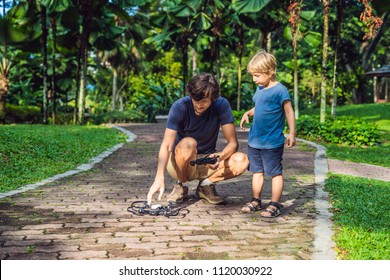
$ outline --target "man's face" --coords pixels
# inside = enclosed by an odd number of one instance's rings
[[[193,98],[192,100],[191,98],[194,109],[196,115],[201,115],[210,107],[212,102],[211,97],[207,97],[207,98],[197,101],[196,102]]]

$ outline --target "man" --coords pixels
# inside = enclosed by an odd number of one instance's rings
[[[216,193],[215,186],[216,182],[225,180],[239,176],[246,171],[249,163],[247,156],[243,153],[238,152],[238,143],[234,123],[234,118],[228,101],[224,98],[219,96],[219,86],[212,74],[204,73],[192,77],[188,84],[187,89],[190,95],[177,100],[172,106],[170,110],[164,136],[159,152],[156,176],[147,196],[148,203],[150,206],[154,193],[159,192],[159,201],[162,197],[165,189],[164,175],[165,169],[177,182],[167,200],[171,202],[181,203],[188,193],[188,188],[183,183],[194,180],[200,180],[195,194],[212,204],[220,204],[224,202],[223,198]],[[190,162],[205,155],[216,159],[216,164],[200,165],[191,166]],[[222,151],[216,152],[216,144],[220,127],[227,143]]]

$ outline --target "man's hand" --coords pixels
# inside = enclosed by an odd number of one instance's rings
[[[221,160],[219,159],[220,155],[216,153],[212,153],[214,154],[211,154],[207,157],[212,158],[217,158],[217,160],[215,164],[210,164],[206,165],[209,166],[207,167],[213,170],[215,170],[219,168],[220,162]]]
[[[165,190],[165,186],[164,182],[154,181],[154,182],[150,188],[150,189],[147,195],[147,201],[148,205],[151,205],[152,200],[153,196],[156,192],[159,192],[158,200],[161,200]]]

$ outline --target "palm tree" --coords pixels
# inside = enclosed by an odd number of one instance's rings
[[[204,20],[205,15],[203,14],[195,16],[201,1],[197,0],[198,1],[165,1],[163,7],[161,8],[163,12],[159,11],[151,17],[151,22],[156,28],[160,28],[161,32],[153,34],[143,42],[150,44],[151,43],[155,43],[159,49],[170,49],[173,45],[182,53],[182,66],[183,96],[185,95],[188,76],[188,53],[189,47],[196,39],[198,35],[198,24],[207,25],[207,21]]]

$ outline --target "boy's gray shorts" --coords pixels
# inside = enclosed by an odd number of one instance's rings
[[[283,146],[277,148],[271,149],[258,149],[248,146],[248,156],[250,164],[248,170],[255,173],[265,173],[266,176],[275,176],[283,174],[282,161],[284,148],[284,144]]]

